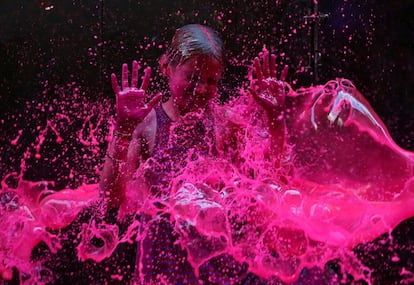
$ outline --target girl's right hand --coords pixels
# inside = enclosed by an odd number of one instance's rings
[[[288,72],[288,66],[285,66],[279,79],[277,79],[276,72],[276,57],[274,54],[270,55],[268,51],[264,49],[262,59],[262,65],[258,56],[254,60],[254,65],[257,78],[256,80],[252,80],[251,87],[247,90],[252,94],[254,99],[268,112],[274,114],[279,112],[284,109],[285,99],[287,93],[285,80]]]
[[[138,62],[134,60],[132,64],[132,70],[131,83],[129,86],[128,75],[128,66],[125,62],[122,67],[122,79],[121,81],[122,91],[119,85],[115,74],[111,74],[112,86],[116,96],[116,112],[117,118],[115,130],[125,133],[132,134],[136,126],[147,116],[154,106],[155,104],[159,102],[161,98],[161,94],[158,94],[151,99],[147,104],[146,101],[146,92],[150,79],[151,68],[147,67],[144,71],[143,79],[140,88],[137,88],[138,82],[138,71],[139,67]]]

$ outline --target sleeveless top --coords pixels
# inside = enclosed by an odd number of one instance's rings
[[[159,198],[168,198],[171,180],[180,173],[181,170],[185,168],[187,161],[194,161],[200,156],[209,156],[216,155],[214,134],[212,117],[208,117],[203,120],[196,118],[191,119],[186,122],[175,123],[169,118],[160,104],[155,107],[157,126],[155,137],[154,146],[149,158],[145,163],[144,177],[152,195]]]
[[[246,264],[240,264],[230,255],[219,255],[200,266],[198,278],[187,259],[187,253],[179,243],[179,235],[174,229],[174,225],[171,221],[170,215],[161,213],[154,218],[146,215],[141,216],[142,228],[138,245],[135,274],[136,284],[169,284],[173,285],[192,284],[259,284],[252,275],[248,273]],[[151,194],[161,199],[168,200],[171,182],[187,164],[187,161],[196,160],[198,156],[217,155],[214,140],[213,121],[211,117],[204,120],[191,120],[187,122],[175,123],[167,115],[159,103],[155,108],[157,124],[154,147],[150,157],[146,162],[144,177],[150,188]]]

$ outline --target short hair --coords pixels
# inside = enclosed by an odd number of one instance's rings
[[[206,26],[195,24],[190,24],[177,29],[170,45],[166,53],[166,63],[175,66],[186,61],[191,58],[198,56],[211,56],[221,64],[224,65],[223,52],[223,43],[216,31]]]

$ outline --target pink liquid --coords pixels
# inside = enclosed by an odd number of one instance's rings
[[[321,86],[290,92],[285,116],[287,124],[289,150],[282,158],[279,168],[275,168],[275,158],[269,157],[270,140],[265,121],[251,99],[244,94],[228,106],[225,119],[221,108],[217,109],[216,125],[228,119],[237,122],[245,130],[239,138],[238,152],[241,159],[231,161],[227,152],[215,157],[200,157],[196,160],[189,160],[186,167],[173,182],[169,200],[159,201],[141,189],[139,181],[129,184],[126,202],[120,209],[120,216],[136,212],[155,216],[154,202],[161,202],[180,236],[179,242],[187,252],[189,261],[197,273],[200,266],[210,259],[224,253],[232,255],[237,261],[247,263],[251,272],[263,278],[277,277],[285,282],[296,281],[303,268],[322,267],[330,260],[339,258],[347,271],[357,279],[362,278],[370,283],[369,275],[363,272],[364,267],[350,250],[359,244],[371,241],[384,233],[390,232],[402,221],[414,215],[414,154],[402,149],[394,143],[385,126],[362,96],[349,81],[338,79]],[[98,198],[98,184],[86,183],[73,190],[52,191],[47,189],[52,183],[25,181],[23,176],[29,151],[22,160],[21,174],[10,174],[18,179],[17,187],[7,186],[8,176],[3,179],[1,192],[0,223],[0,275],[6,280],[12,277],[11,267],[16,267],[20,272],[31,274],[28,284],[36,279],[39,263],[31,260],[32,249],[41,241],[45,242],[53,254],[59,254],[62,238],[55,230],[67,227],[83,209],[93,204]],[[99,262],[110,256],[119,244],[141,238],[143,224],[136,222],[130,224],[128,229],[120,238],[118,226],[92,222],[85,224],[80,232],[81,240],[77,247],[79,260],[92,259]],[[100,153],[96,132],[101,120],[94,125],[87,116],[78,137],[80,143],[91,146],[93,154]],[[42,158],[41,147],[47,134],[46,129],[40,131],[33,148],[38,159]],[[47,124],[59,141],[63,140],[55,126],[49,120]],[[20,131],[10,142],[15,145],[19,143]],[[91,242],[96,237],[104,243],[98,246]],[[113,279],[122,280],[122,276],[114,272]]]

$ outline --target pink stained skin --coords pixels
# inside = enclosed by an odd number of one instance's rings
[[[217,95],[217,87],[218,83],[221,78],[222,68],[221,64],[217,61],[205,56],[199,56],[201,57],[189,59],[186,63],[180,64],[176,67],[168,67],[166,73],[169,79],[170,91],[173,98],[174,112],[178,110],[180,114],[174,114],[174,116],[187,114],[201,108],[205,108]]]
[[[124,188],[131,177],[136,165],[141,158],[141,148],[143,140],[147,141],[154,131],[154,119],[153,108],[161,99],[161,94],[157,94],[147,104],[146,101],[147,96],[146,92],[150,79],[151,68],[146,68],[144,72],[144,76],[140,87],[138,89],[138,76],[139,66],[137,61],[133,61],[132,68],[131,82],[129,85],[128,72],[128,64],[123,64],[122,69],[121,88],[119,85],[115,74],[111,74],[112,85],[116,98],[116,108],[117,120],[115,125],[113,138],[108,151],[107,159],[105,163],[100,184],[100,195],[108,200],[110,205],[114,206],[122,204],[125,194]],[[124,174],[118,176],[118,172]],[[135,129],[137,134],[133,135]],[[131,142],[132,136],[134,138]],[[117,162],[123,162],[118,164]]]
[[[117,79],[115,74],[111,74],[112,86],[116,96],[117,106],[116,110],[117,118],[117,122],[116,129],[125,132],[131,132],[149,113],[153,107],[161,98],[160,94],[157,95],[148,102],[148,105],[145,101],[146,97],[146,92],[150,80],[151,68],[146,68],[144,71],[144,77],[140,86],[138,89],[138,74],[139,66],[137,61],[133,61],[131,83],[129,86],[128,77],[128,65],[124,64],[122,67],[122,78],[121,82],[122,90],[118,84]]]
[[[276,74],[277,67],[275,54],[270,55],[269,51],[264,46],[262,53],[262,64],[257,56],[254,60],[254,64],[257,80],[250,78],[251,85],[248,90],[257,103],[265,110],[269,123],[268,122],[270,136],[272,140],[271,142],[270,155],[273,157],[278,157],[275,167],[279,167],[279,161],[285,150],[285,141],[286,131],[285,120],[283,115],[287,93],[285,89],[286,84],[285,83],[288,71],[288,66],[285,66],[278,81]]]

